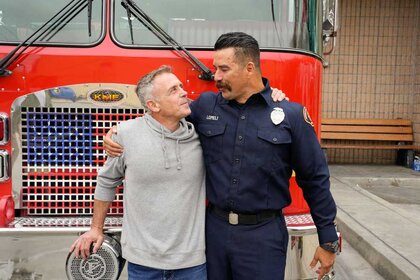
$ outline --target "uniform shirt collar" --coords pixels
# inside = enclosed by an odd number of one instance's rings
[[[267,104],[268,105],[270,105],[273,101],[271,96],[272,90],[269,82],[268,79],[263,77],[262,80],[263,80],[264,88],[260,93],[259,91],[259,95],[263,97],[263,98]]]

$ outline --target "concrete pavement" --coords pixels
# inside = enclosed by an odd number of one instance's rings
[[[331,181],[331,189],[338,208],[337,219],[338,226],[344,237],[385,279],[420,279],[420,173],[407,168],[398,166],[368,165],[330,165]]]

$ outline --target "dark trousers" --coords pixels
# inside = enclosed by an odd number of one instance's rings
[[[281,215],[255,225],[231,225],[214,214],[207,210],[206,217],[206,252],[208,280],[280,280],[284,279],[284,272],[285,268],[288,239],[288,234],[284,219]]]

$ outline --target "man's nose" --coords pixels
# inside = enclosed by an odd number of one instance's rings
[[[180,95],[182,97],[186,97],[188,93],[187,94],[187,90],[186,92],[183,88],[181,88]]]
[[[219,71],[216,71],[214,75],[214,79],[215,81],[219,81],[222,80],[222,75],[219,74]]]

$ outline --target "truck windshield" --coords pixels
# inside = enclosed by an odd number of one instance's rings
[[[38,39],[34,44],[42,44],[46,43],[71,45],[78,44],[91,44],[99,40],[103,31],[103,26],[102,22],[103,16],[103,1],[97,0],[93,1],[61,0],[12,0],[0,0],[0,43],[20,43],[29,37],[38,29],[66,6],[71,7],[65,11],[58,19],[55,26],[46,25],[49,30],[46,34]],[[89,4],[92,4],[91,13],[89,8]],[[49,24],[53,25],[54,21]]]
[[[132,0],[137,5],[164,30],[177,41],[188,48],[211,48],[219,36],[224,33],[234,31],[243,31],[255,37],[259,41],[261,49],[296,48],[317,53],[321,52],[320,30],[321,26],[321,1],[301,0],[228,0]],[[126,10],[121,4],[121,0],[114,0],[113,5],[113,36],[118,43],[128,46],[141,47],[160,47],[166,45],[138,20],[131,16],[132,22],[130,27]],[[132,29],[134,42],[132,42],[130,29]]]

